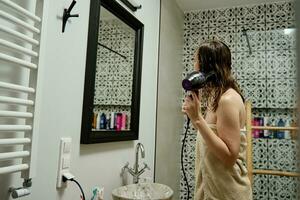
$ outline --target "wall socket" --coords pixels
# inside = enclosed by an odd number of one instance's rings
[[[60,142],[59,159],[59,163],[57,177],[57,188],[66,187],[67,185],[65,182],[64,184],[62,180],[62,176],[65,172],[66,173],[70,172],[70,168],[71,164],[70,165],[71,155],[71,145],[72,139],[70,138],[61,138]]]

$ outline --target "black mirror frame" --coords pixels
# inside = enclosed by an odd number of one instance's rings
[[[91,0],[90,5],[89,27],[88,31],[87,52],[86,59],[85,80],[83,100],[82,120],[81,131],[81,144],[85,144],[109,142],[117,141],[136,140],[138,139],[139,124],[140,104],[141,77],[142,61],[143,35],[144,25],[130,13],[118,3],[114,0]],[[134,62],[133,76],[131,114],[131,119],[130,130],[126,131],[92,131],[92,124],[95,83],[96,70],[97,48],[99,27],[100,7],[102,6],[136,31],[135,39]]]

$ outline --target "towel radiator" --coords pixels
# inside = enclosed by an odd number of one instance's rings
[[[24,180],[23,184],[23,188],[11,188],[12,195],[14,198],[18,197],[18,191],[23,190],[31,186],[31,180],[34,175],[35,171],[37,151],[37,144],[38,128],[36,103],[39,97],[38,87],[39,79],[39,58],[41,31],[42,24],[43,0],[29,0],[31,6],[35,7],[32,12],[20,5],[10,0],[0,0],[0,175],[12,173],[21,172],[21,176]],[[18,78],[14,77],[16,72],[22,75]]]

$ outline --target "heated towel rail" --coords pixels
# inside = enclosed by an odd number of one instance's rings
[[[38,136],[36,119],[36,103],[38,99],[39,71],[39,62],[40,43],[42,22],[43,2],[42,0],[27,1],[31,3],[34,2],[32,8],[33,12],[21,5],[9,0],[0,0],[0,175],[10,173],[21,172],[21,176],[24,180],[23,187],[31,187],[31,180],[35,172],[37,148],[37,136]],[[19,70],[22,75],[19,79],[14,77],[14,72]],[[11,192],[15,191],[12,188]]]

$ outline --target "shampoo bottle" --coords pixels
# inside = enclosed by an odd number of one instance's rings
[[[100,113],[98,113],[97,116],[96,124],[96,128],[97,130],[100,129],[100,116],[101,118]]]
[[[277,138],[280,139],[284,139],[284,131],[283,130],[279,130],[278,132],[277,130]],[[284,123],[283,119],[279,119],[278,124],[277,123],[278,127],[285,127],[285,121]]]
[[[102,112],[100,119],[100,129],[106,129],[106,115],[103,113]]]

